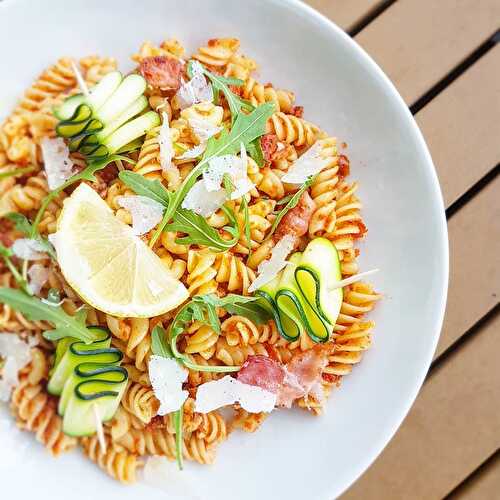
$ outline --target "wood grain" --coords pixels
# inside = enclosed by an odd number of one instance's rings
[[[306,0],[305,2],[332,20],[344,30],[348,31],[358,22],[384,2],[381,0]]]
[[[401,0],[395,3],[357,35],[356,39],[381,66],[394,83],[407,103],[411,105],[494,33],[498,29],[500,17],[500,2],[496,0]]]
[[[493,131],[498,130],[498,122],[500,115],[500,43],[493,48],[416,115],[416,119],[425,137],[437,169],[446,206],[454,202],[493,168],[500,160],[500,145],[499,134]]]
[[[479,473],[465,483],[466,484],[453,494],[451,495],[449,500],[498,500],[500,493],[500,453],[497,454],[494,460],[486,465]]]
[[[500,407],[500,367],[497,354],[500,349],[500,315],[488,324],[472,339],[464,344],[449,360],[437,369],[427,381],[400,431],[389,444],[382,456],[348,492],[340,498],[344,500],[398,499],[415,500],[443,498],[500,446],[500,419],[497,412]]]
[[[450,245],[450,277],[447,307],[443,329],[436,353],[436,357],[453,343],[498,303],[500,298],[500,177],[497,177],[451,218],[448,225]]]

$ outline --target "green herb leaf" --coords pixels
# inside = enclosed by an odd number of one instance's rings
[[[161,183],[159,180],[151,180],[147,179],[141,175],[130,171],[123,171],[119,173],[119,178],[138,195],[145,196],[167,207],[168,207],[172,193],[167,190]]]
[[[250,230],[251,232],[249,214],[248,201],[244,195],[241,202],[240,211],[243,211],[244,219],[244,228],[245,238],[247,243],[247,247],[249,251],[249,257],[252,252],[251,241],[251,237]]]
[[[192,187],[210,160],[215,157],[230,154],[236,154],[240,152],[242,142],[246,148],[253,141],[264,134],[267,120],[274,112],[275,108],[273,103],[267,103],[261,105],[248,115],[243,114],[239,114],[230,132],[224,130],[220,133],[218,138],[212,137],[208,140],[207,148],[201,161],[187,176],[180,187],[173,195],[167,209],[164,214],[163,219],[152,238],[149,246],[153,246],[167,225],[182,202],[187,193]]]
[[[23,214],[12,212],[5,215],[5,217],[14,222],[17,230],[21,232],[29,238],[30,238],[33,232],[33,227],[27,218]],[[52,244],[45,238],[39,235],[37,235],[34,239],[43,247],[43,251],[47,253],[53,260],[57,260],[57,256],[54,248]]]
[[[4,171],[0,172],[0,180],[13,176],[23,175],[24,174],[32,172],[37,169],[34,165],[29,167],[21,168],[12,169],[14,170]]]
[[[217,230],[209,225],[204,217],[197,214],[190,210],[180,208],[175,212],[172,223],[166,226],[165,230],[172,232],[182,232],[187,233],[187,236],[175,239],[177,243],[187,245],[191,244],[204,245],[217,252],[227,250],[235,245],[239,239],[239,228],[233,211],[226,207],[222,207],[222,209],[230,221],[231,225],[222,227],[233,237],[228,240],[223,239]]]
[[[92,343],[98,338],[94,332],[90,329],[86,328],[85,321],[86,311],[82,309],[77,315],[73,316],[68,315],[60,306],[50,306],[44,303],[39,299],[32,297],[21,291],[9,288],[0,287],[0,302],[7,304],[16,310],[27,316],[30,320],[42,320],[50,322],[55,326],[54,330],[44,332],[44,337],[49,340],[55,341],[66,337],[73,337],[87,343]]]
[[[183,413],[184,404],[180,409],[174,412],[174,425],[176,436],[176,459],[179,469],[182,470],[183,468]]]
[[[249,144],[247,148],[247,151],[252,158],[257,164],[260,168],[264,166],[264,156],[261,144],[260,137]]]
[[[256,108],[248,101],[243,99],[232,91],[229,87],[230,85],[241,86],[245,83],[239,79],[218,75],[211,72],[200,63],[204,74],[210,81],[212,85],[214,96],[214,102],[218,104],[220,92],[224,94],[231,112],[233,123],[239,114],[244,110],[250,112]],[[193,61],[190,61],[188,65],[188,73],[191,78],[193,73],[192,68]]]
[[[310,177],[304,184],[289,200],[283,209],[279,212],[270,229],[269,233],[266,238],[266,240],[270,238],[283,218],[286,214],[286,213],[297,205],[303,193],[311,186],[314,181],[314,177]]]
[[[110,163],[117,160],[121,160],[127,162],[132,162],[131,158],[116,154],[114,155],[110,155],[103,159],[90,162],[85,169],[69,178],[67,181],[60,186],[49,193],[43,200],[32,227],[31,237],[35,237],[38,233],[38,226],[46,209],[52,200],[61,192],[68,187],[79,181],[84,180],[92,182],[97,180],[94,174],[98,171],[103,169]]]
[[[14,265],[11,260],[13,253],[11,249],[4,246],[0,243],[0,256],[4,261],[7,267],[13,276],[15,280],[18,285],[27,295],[31,295],[31,292],[26,281],[18,270]]]
[[[151,338],[152,336],[151,349],[153,354],[159,356],[167,358],[174,358],[173,354],[168,343],[167,334],[164,328],[157,324],[152,331]]]

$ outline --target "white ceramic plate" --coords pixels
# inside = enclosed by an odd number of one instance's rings
[[[410,113],[391,83],[374,63],[343,31],[309,8],[295,0],[147,0],[53,0],[49,1],[5,0],[0,5],[0,59],[2,66],[0,85],[0,117],[6,115],[20,93],[42,69],[62,55],[81,56],[95,53],[117,57],[123,70],[132,66],[128,58],[144,40],[156,41],[175,36],[191,49],[216,36],[236,36],[242,40],[242,50],[261,64],[261,80],[296,91],[298,103],[305,106],[306,117],[348,143],[353,178],[358,179],[369,234],[362,246],[362,268],[381,268],[382,272],[373,279],[385,298],[372,316],[377,322],[372,349],[332,395],[325,416],[316,419],[300,411],[277,411],[254,436],[236,432],[220,449],[216,464],[210,467],[192,466],[190,470],[202,498],[218,500],[314,499],[329,500],[341,493],[368,467],[392,437],[413,402],[425,376],[438,339],[445,304],[448,270],[447,232],[438,180],[428,150]],[[125,488],[107,478],[98,468],[76,453],[53,460],[39,445],[31,444],[19,463],[1,447],[7,436],[22,444],[35,441],[31,435],[18,436],[0,428],[0,472],[2,497],[85,500],[92,498],[112,499],[165,498],[165,494],[141,485]]]

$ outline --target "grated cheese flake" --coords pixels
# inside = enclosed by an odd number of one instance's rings
[[[198,145],[193,147],[186,151],[181,155],[176,157],[176,159],[181,160],[195,159],[202,155],[206,149],[207,145],[206,143],[202,143]]]
[[[198,387],[195,404],[195,412],[207,413],[221,407],[230,405],[238,402],[242,408],[251,413],[270,412],[275,408],[277,395],[257,386],[246,384],[228,375],[218,380],[205,383]]]
[[[149,361],[149,365],[148,369],[150,378],[154,393],[161,404],[157,414],[162,416],[177,410],[183,405],[188,396],[188,391],[182,389],[182,385],[187,379],[188,371],[180,366],[176,360],[155,355],[152,355]]]
[[[174,149],[171,137],[171,132],[169,124],[169,119],[167,113],[163,112],[162,115],[162,123],[160,127],[158,139],[159,145],[159,157],[161,166],[164,171],[172,167],[172,160],[174,156]]]
[[[324,158],[322,154],[325,144],[325,140],[317,140],[306,152],[293,162],[288,171],[281,179],[283,182],[295,184],[301,184],[307,181],[308,177],[315,175],[328,166],[331,161],[331,158]]]
[[[281,239],[280,239],[272,249],[270,258],[260,263],[257,269],[257,277],[253,282],[248,289],[249,292],[253,292],[265,284],[273,280],[278,274],[287,264],[286,258],[293,249],[295,242],[295,238],[291,235],[286,235]]]
[[[46,267],[41,264],[33,264],[28,270],[28,276],[29,280],[28,285],[30,290],[33,295],[38,295],[45,284],[48,280],[49,276],[49,271]]]
[[[227,198],[226,193],[224,189],[220,189],[216,191],[208,191],[206,187],[203,179],[196,182],[187,194],[182,203],[182,208],[188,209],[202,216],[207,217],[214,213],[223,205]]]
[[[41,142],[41,148],[44,166],[47,178],[49,188],[53,190],[59,187],[68,179],[73,175],[73,163],[69,157],[69,149],[62,138],[48,138],[44,137]]]
[[[201,65],[197,60],[192,62],[193,77],[188,82],[182,81],[181,85],[175,96],[177,103],[181,110],[201,102],[212,102],[214,97],[212,88],[205,78]]]
[[[22,341],[16,334],[12,334],[5,332],[0,332],[0,357],[5,360],[0,372],[1,376],[0,383],[0,401],[9,401],[12,389],[19,384],[18,373],[21,369],[29,363],[31,359],[30,345]]]
[[[129,195],[127,196],[119,196],[115,199],[119,205],[129,211],[132,216],[132,230],[135,235],[141,235],[146,233],[156,226],[161,221],[163,213],[165,207],[161,204],[147,197],[138,195]]]
[[[12,250],[15,256],[22,259],[27,260],[38,260],[43,259],[47,257],[47,255],[44,251],[44,247],[40,242],[35,239],[25,238],[20,238],[15,240],[12,246]]]
[[[208,139],[215,135],[221,131],[223,127],[216,126],[212,122],[208,120],[204,120],[196,118],[189,118],[188,123],[197,139],[202,143],[207,143]]]

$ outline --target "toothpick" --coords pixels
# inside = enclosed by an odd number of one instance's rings
[[[106,454],[107,447],[101,418],[100,419],[99,409],[96,403],[92,404],[97,434],[102,454]]]
[[[343,280],[336,282],[329,287],[328,288],[329,292],[339,288],[343,288],[343,287],[351,284],[356,282],[365,277],[373,274],[379,271],[379,269],[373,269],[368,271],[353,275]]]
[[[85,81],[77,66],[76,65],[72,59],[71,62],[72,69],[74,73],[79,86],[85,96],[88,97],[89,93],[89,91]]]

